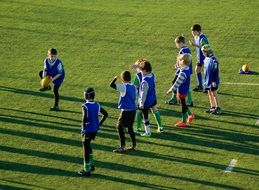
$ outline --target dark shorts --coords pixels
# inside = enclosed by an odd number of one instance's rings
[[[85,140],[94,140],[96,136],[97,132],[91,132],[89,133],[81,133],[82,138],[82,142],[85,142]]]
[[[118,119],[117,126],[117,128],[121,126],[126,128],[133,127],[134,122],[135,118],[136,110],[131,110],[133,111],[121,111],[120,115]]]
[[[198,66],[202,67],[203,65],[203,61],[202,63],[198,62],[197,61],[196,66]]]

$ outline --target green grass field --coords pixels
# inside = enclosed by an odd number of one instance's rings
[[[202,2],[184,0],[166,1],[149,0],[137,1],[102,0],[92,1],[76,0],[66,1],[0,0],[0,57],[1,61],[0,78],[0,189],[45,189],[49,190],[64,189],[114,190],[121,189],[152,189],[156,190],[181,189],[259,189],[259,126],[254,124],[259,117],[259,85],[229,85],[225,83],[259,83],[259,75],[238,75],[237,71],[246,62],[252,70],[259,72],[259,56],[258,52],[259,36],[259,1],[238,0],[220,1],[216,2],[211,0]],[[219,116],[205,114],[204,110],[209,107],[207,95],[200,93],[193,93],[195,107],[191,108],[197,117],[188,128],[174,128],[174,123],[180,118],[181,110],[180,106],[165,105],[166,93],[171,84],[171,78],[177,50],[172,40],[178,35],[184,34],[187,40],[192,39],[190,28],[195,22],[200,24],[220,62],[221,85],[219,90],[223,114]],[[119,144],[115,125],[120,111],[116,109],[119,94],[109,87],[110,81],[123,70],[127,70],[138,57],[144,57],[150,60],[157,78],[157,88],[158,104],[166,133],[157,135],[154,118],[150,115],[153,134],[152,138],[142,138],[137,135],[138,153],[116,154],[111,151]],[[96,88],[96,98],[108,112],[109,116],[92,145],[96,161],[96,170],[90,178],[78,177],[75,173],[83,167],[80,137],[81,107],[83,101],[83,90],[89,86]],[[38,73],[43,67],[43,61],[50,47],[56,47],[66,69],[66,78],[60,90],[60,112],[50,112],[49,108],[54,103],[52,92],[40,92]],[[231,159],[238,159],[237,164],[232,173],[223,173]],[[192,87],[196,86],[196,78],[192,76]],[[195,59],[195,53],[192,47],[193,56]]]

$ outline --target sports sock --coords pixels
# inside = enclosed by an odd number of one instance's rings
[[[186,124],[187,120],[187,114],[185,113],[183,114],[182,115],[182,122],[185,122]]]
[[[84,169],[86,172],[90,171],[91,168],[90,163],[91,162],[88,162],[84,161]]]
[[[172,94],[172,98],[170,99],[177,100],[176,96],[177,92],[175,91],[173,91]]]
[[[90,161],[90,165],[93,166],[94,164],[94,159],[93,154],[91,154],[89,155]]]
[[[162,123],[161,120],[160,113],[158,110],[154,112],[152,112],[154,116],[159,129],[163,129]]]

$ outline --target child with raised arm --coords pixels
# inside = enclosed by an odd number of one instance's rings
[[[219,98],[217,92],[220,83],[219,72],[219,63],[217,59],[213,54],[213,52],[210,46],[208,44],[201,47],[202,51],[205,57],[204,62],[204,77],[205,81],[204,84],[205,90],[207,90],[208,95],[210,104],[210,108],[204,112],[208,113],[220,115],[222,112],[222,111],[219,104]]]
[[[95,139],[97,132],[102,124],[106,119],[108,117],[108,113],[101,107],[99,103],[94,101],[95,96],[95,92],[93,88],[87,88],[84,93],[86,102],[82,105],[82,120],[81,131],[82,137],[83,153],[84,169],[78,172],[79,175],[86,176],[90,176],[90,172],[95,170],[93,154],[91,145],[91,141]],[[99,120],[99,113],[101,113],[102,117],[100,121]]]
[[[177,78],[175,82],[172,86],[167,92],[167,94],[169,94],[173,91],[177,90],[177,94],[180,100],[182,108],[182,117],[181,121],[178,122],[174,125],[177,127],[185,127],[190,123],[192,122],[194,118],[194,114],[192,114],[190,110],[186,104],[185,99],[188,93],[190,86],[190,70],[189,66],[191,62],[191,55],[189,54],[180,54],[179,56],[178,54],[178,58],[180,69],[180,71]]]
[[[201,70],[203,65],[204,59],[205,58],[201,50],[201,47],[204,45],[209,43],[207,37],[201,31],[201,26],[198,24],[194,24],[191,28],[192,34],[194,38],[194,40],[190,40],[189,43],[190,45],[195,47],[196,51],[197,59],[196,67],[195,68],[196,76],[198,84],[196,88],[192,89],[194,90],[192,91],[203,92],[201,91],[206,92],[205,90],[203,91],[202,72]]]
[[[59,89],[63,81],[65,76],[64,67],[62,62],[57,56],[57,50],[54,48],[52,48],[48,50],[48,56],[44,61],[44,70],[39,72],[39,75],[41,79],[47,76],[54,84],[54,90],[53,88],[55,102],[53,107],[50,108],[50,111],[59,111]],[[39,90],[42,91],[51,90],[51,86],[46,86],[48,87],[42,88]]]
[[[116,75],[110,85],[110,87],[120,92],[120,96],[118,104],[118,108],[122,110],[121,111],[116,127],[119,135],[120,143],[120,147],[117,148],[112,151],[120,153],[124,152],[129,149],[134,150],[136,150],[136,141],[135,134],[133,130],[133,126],[136,112],[136,107],[135,103],[136,97],[136,90],[135,86],[131,83],[131,75],[129,71],[122,71],[120,79],[121,77],[122,84],[116,84],[117,78],[118,78]],[[131,139],[132,145],[131,147],[127,149],[126,147],[125,136],[125,128],[127,128],[129,134]]]
[[[132,67],[132,69],[136,71],[136,74],[133,83],[136,87],[137,91],[137,94],[139,97],[140,85],[142,81],[143,75],[140,69],[140,63],[148,60],[142,58],[140,59],[138,59]],[[154,117],[157,124],[157,131],[158,133],[162,133],[164,132],[163,125],[161,120],[160,113],[155,104],[151,107],[151,111]],[[139,134],[141,133],[142,119],[142,112],[139,110],[137,110],[136,118],[137,122],[137,126],[134,130],[135,133]],[[155,81],[155,76],[154,79]]]

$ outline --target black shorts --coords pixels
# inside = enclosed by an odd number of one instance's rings
[[[121,111],[120,115],[118,119],[117,126],[117,128],[121,126],[126,128],[133,127],[134,122],[135,118],[136,110],[131,110],[133,111]]]
[[[96,136],[97,132],[98,131],[94,132],[91,132],[87,133],[89,132],[82,133],[84,132],[81,133],[82,137],[82,141],[84,142],[86,140],[94,140]]]

